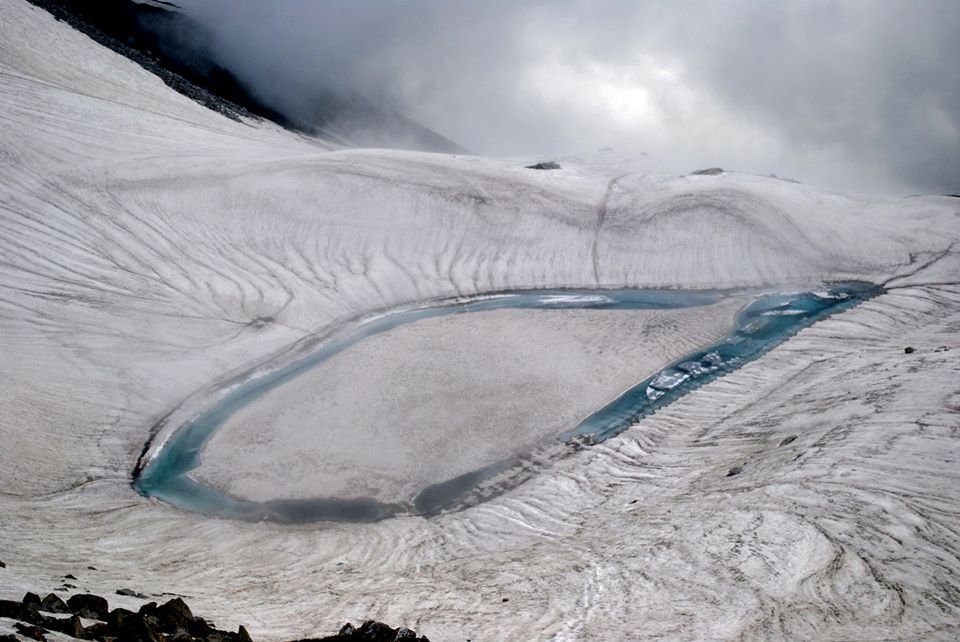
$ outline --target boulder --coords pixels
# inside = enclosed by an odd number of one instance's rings
[[[38,624],[42,623],[44,619],[37,608],[31,604],[27,604],[10,600],[0,600],[0,617],[4,617],[34,624]]]
[[[106,616],[105,631],[100,637],[109,638],[115,638],[121,640],[130,640],[134,642],[156,642],[163,639],[158,620],[148,609],[142,609],[138,614],[124,608],[115,608]]]
[[[87,636],[85,628],[78,616],[75,615],[66,620],[64,630],[61,631],[69,636],[79,639],[85,639]]]
[[[556,162],[554,161],[546,161],[542,162],[539,162],[534,165],[526,166],[527,169],[542,170],[558,170],[563,168]]]
[[[357,639],[372,642],[394,642],[396,635],[396,630],[381,622],[369,620],[363,623],[357,631]]]
[[[725,170],[716,166],[711,168],[697,170],[691,173],[691,175],[706,175],[713,176],[723,174]]]
[[[70,613],[70,609],[64,601],[60,597],[53,593],[49,593],[41,602],[40,609],[46,612],[63,614]]]
[[[160,630],[153,622],[151,617],[137,614],[123,620],[123,627],[119,632],[118,639],[133,642],[163,642],[164,639]]]
[[[109,630],[118,632],[123,630],[123,623],[125,619],[132,616],[136,616],[140,615],[129,610],[118,607],[109,612],[105,620],[107,626]]]
[[[253,642],[248,632],[243,625],[240,625],[237,635],[237,642]]]
[[[132,597],[139,599],[145,599],[148,597],[143,594],[128,588],[121,588],[116,591],[117,595]]]
[[[59,632],[74,638],[81,639],[87,639],[89,636],[79,617],[75,615],[68,618],[46,618],[44,625],[47,629]]]
[[[160,606],[156,610],[155,615],[159,622],[162,631],[168,633],[174,633],[181,629],[189,632],[197,620],[196,619],[187,605],[180,597],[171,600]]]
[[[19,617],[23,607],[22,603],[9,600],[0,600],[0,617],[15,619],[22,619]]]
[[[41,607],[41,600],[39,596],[31,592],[27,592],[22,599],[22,604],[32,606],[38,609]]]
[[[17,632],[25,637],[42,642],[45,642],[47,630],[39,626],[25,624],[18,622],[13,626]]]
[[[102,597],[90,594],[77,594],[70,597],[67,601],[68,607],[73,614],[89,619],[104,620],[109,612],[107,600]]]
[[[189,628],[189,632],[194,636],[200,638],[205,638],[217,631],[207,622],[203,618],[195,617],[194,621]]]

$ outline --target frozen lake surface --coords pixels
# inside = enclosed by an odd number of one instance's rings
[[[361,452],[325,453],[333,461],[315,460],[314,466],[332,465],[339,455],[349,461],[361,460],[365,449],[380,449],[386,456],[377,468],[362,471],[364,475],[376,477],[390,461],[401,464],[390,473],[409,478],[409,468],[423,469],[425,455],[443,461],[465,451],[472,470],[416,488],[416,494],[390,503],[358,495],[355,489],[372,480],[343,483],[342,496],[334,496],[328,488],[313,486],[313,497],[252,500],[230,495],[189,475],[200,466],[201,454],[215,432],[239,410],[367,338],[390,331],[402,325],[436,317],[508,309],[583,310],[638,310],[690,308],[713,304],[731,293],[660,290],[621,290],[510,292],[398,309],[362,319],[329,335],[316,346],[283,367],[262,367],[250,373],[243,382],[234,385],[207,410],[174,431],[158,451],[148,451],[150,458],[133,483],[139,492],[194,511],[232,518],[301,522],[326,520],[373,521],[399,513],[434,514],[459,507],[478,496],[478,487],[499,478],[502,482],[481,495],[488,499],[529,476],[531,453],[516,449],[527,444],[515,434],[505,439],[496,433],[481,435],[482,442],[503,438],[504,450],[493,450],[495,461],[488,461],[455,438],[447,450],[418,452],[408,459],[374,441],[367,443],[346,439],[336,445]],[[879,293],[880,289],[863,282],[825,286],[822,291],[760,294],[736,316],[731,330],[723,339],[694,352],[640,382],[556,438],[566,443],[600,442],[618,434],[640,419],[702,384],[753,359],[820,318],[845,309]],[[445,441],[442,431],[456,429],[446,417],[423,427],[430,440]],[[324,444],[337,436],[325,434],[323,416],[310,422]],[[270,440],[268,424],[258,423],[254,438]],[[290,466],[281,469],[284,477],[299,474]],[[442,396],[449,392],[436,387],[431,394]],[[253,460],[252,467],[263,468],[265,461]],[[646,338],[641,335],[630,339],[643,344]],[[336,478],[342,480],[346,473],[337,470]],[[396,485],[393,478],[384,481],[391,486]],[[298,439],[295,449],[305,448]]]

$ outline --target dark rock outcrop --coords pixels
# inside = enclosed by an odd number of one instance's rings
[[[544,161],[526,167],[527,169],[542,170],[558,170],[563,168],[555,161]]]
[[[236,633],[217,629],[202,618],[195,616],[184,600],[178,597],[158,606],[155,602],[146,603],[136,612],[122,608],[108,609],[108,601],[102,597],[90,594],[74,595],[65,603],[56,595],[52,593],[42,600],[35,594],[27,592],[22,601],[0,600],[0,617],[14,619],[17,633],[30,639],[45,640],[48,632],[58,632],[76,639],[105,642],[253,642],[245,627],[240,625]],[[426,638],[405,627],[393,628],[381,622],[370,620],[357,627],[346,623],[336,635],[301,642],[428,642]],[[38,607],[50,612],[73,613],[70,617],[42,616]],[[85,627],[80,617],[99,621]],[[10,636],[0,636],[0,642],[17,638]]]
[[[723,174],[725,170],[721,168],[717,167],[709,168],[694,171],[689,175],[706,175],[713,176]]]
[[[90,619],[102,620],[106,618],[109,609],[107,600],[102,597],[90,594],[77,594],[70,597],[67,601],[68,607],[73,614]]]
[[[172,89],[216,112],[238,121],[242,116],[255,118],[254,114],[227,98],[218,95],[181,73],[183,69],[157,57],[160,52],[158,38],[146,25],[160,25],[168,20],[175,21],[177,17],[171,11],[153,4],[144,4],[122,0],[100,0],[96,3],[83,0],[28,0],[100,44],[129,59],[157,76]],[[269,114],[256,114],[279,122],[285,126],[280,115],[273,112]],[[229,84],[243,91],[239,82],[230,74]]]
[[[430,642],[425,636],[419,636],[411,630],[404,627],[395,629],[383,623],[370,620],[365,622],[358,628],[348,623],[344,625],[336,635],[319,639],[303,640],[298,642],[398,642],[402,641],[417,642]]]

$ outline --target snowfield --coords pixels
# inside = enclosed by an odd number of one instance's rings
[[[260,123],[230,121],[176,94],[155,77],[22,0],[0,2],[0,560],[0,598],[51,590],[70,572],[81,590],[184,594],[195,611],[224,627],[244,623],[256,640],[331,633],[344,622],[373,618],[413,628],[435,640],[580,639],[957,639],[960,629],[960,200],[943,197],[880,199],[821,193],[807,186],[750,175],[667,176],[611,153],[561,159],[562,171],[530,171],[518,161],[374,150],[342,150]],[[369,524],[283,525],[212,519],[142,498],[130,488],[132,469],[160,421],[294,343],[350,318],[423,299],[538,287],[802,287],[832,279],[860,279],[885,284],[890,292],[809,328],[753,363],[690,394],[615,438],[560,459],[511,492],[466,510],[432,518],[402,517]],[[504,355],[548,333],[568,349],[588,323],[582,315],[576,323],[493,322]],[[651,355],[645,373],[614,353],[590,365],[612,369],[583,389],[586,406],[651,373],[665,355]],[[405,362],[399,350],[351,355],[356,390],[376,397],[385,377],[378,356]],[[623,316],[592,339],[598,350],[642,352],[630,339]],[[675,349],[723,331],[707,317],[685,321],[692,336],[662,340]],[[551,373],[569,386],[585,365],[583,355],[558,363]],[[476,320],[446,331],[458,340],[487,328]],[[398,413],[414,417],[416,399],[398,387]],[[475,372],[475,384],[503,395],[502,380]],[[523,414],[534,413],[521,386],[509,403]],[[317,371],[316,386],[336,386],[338,377]],[[424,372],[419,386],[439,385],[440,373]],[[235,465],[210,458],[210,475]],[[256,476],[234,482],[256,493]],[[395,346],[425,347],[397,334]],[[136,599],[118,597],[111,603],[136,607]],[[572,396],[568,387],[547,403]],[[557,422],[571,410],[555,407]]]

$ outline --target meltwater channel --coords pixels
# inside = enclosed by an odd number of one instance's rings
[[[408,505],[388,505],[366,498],[344,499],[324,498],[255,502],[232,497],[193,479],[188,473],[200,465],[200,454],[212,434],[237,410],[256,401],[267,392],[371,336],[414,321],[439,316],[510,308],[631,310],[688,308],[713,304],[730,292],[626,289],[609,290],[547,290],[507,292],[464,299],[429,302],[419,306],[401,308],[355,322],[288,365],[262,374],[256,369],[205,410],[177,429],[134,477],[134,488],[142,495],[157,498],[183,509],[228,518],[290,522],[335,521],[374,521],[402,513],[431,515],[460,507],[476,486],[516,466],[520,460],[507,460],[423,489]],[[679,360],[647,378],[557,438],[563,442],[599,442],[619,434],[641,418],[674,401],[691,390],[763,354],[803,328],[827,316],[849,308],[884,291],[879,287],[862,281],[827,284],[815,290],[758,294],[756,299],[739,312],[727,337]]]

